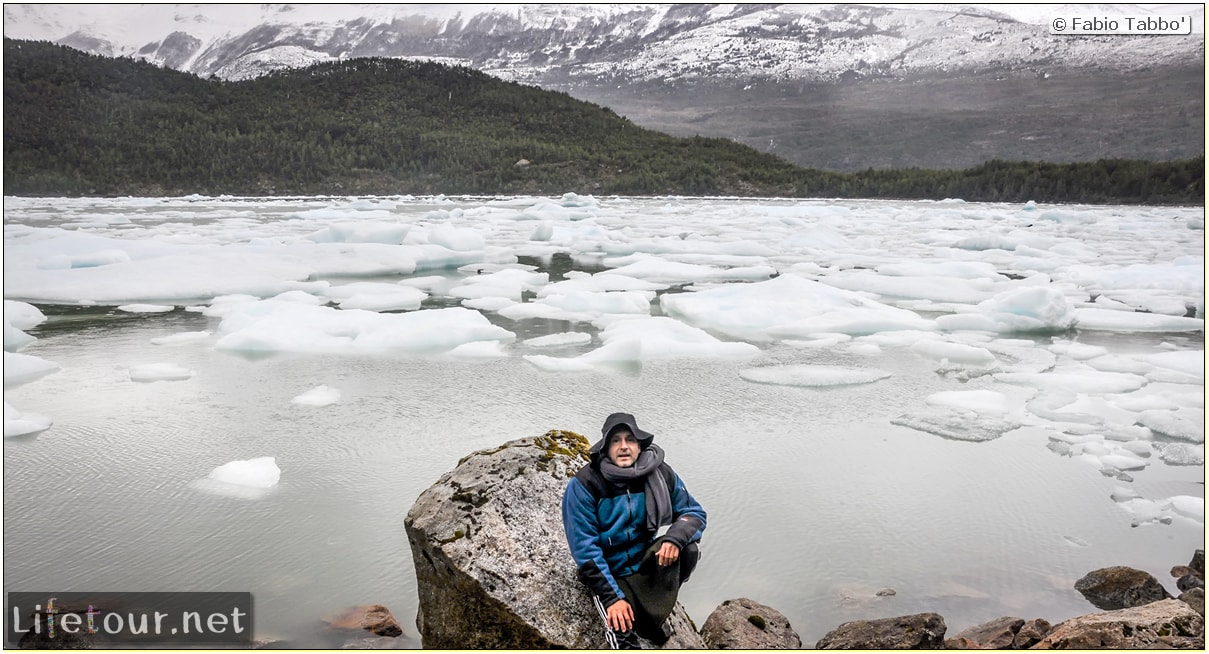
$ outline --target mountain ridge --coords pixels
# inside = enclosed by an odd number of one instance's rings
[[[674,5],[670,4],[556,5],[286,5],[151,5],[135,20],[123,5],[96,6],[5,5],[5,35],[25,33],[97,54],[130,56],[206,77],[233,80],[254,78],[282,68],[364,56],[428,60],[471,67],[505,79],[559,91],[608,107],[644,126],[676,135],[728,138],[812,168],[848,172],[870,168],[964,168],[997,159],[1072,162],[1111,158],[1169,160],[1204,154],[1204,5],[783,5]],[[1047,16],[1070,12],[1159,14],[1194,11],[1199,32],[1189,36],[1079,37],[1049,35]]]

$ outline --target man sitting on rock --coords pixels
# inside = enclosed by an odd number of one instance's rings
[[[568,484],[563,496],[562,511],[565,533],[582,582],[587,586],[616,643],[623,648],[638,648],[636,633],[662,646],[672,634],[666,622],[676,602],[678,591],[695,567],[700,554],[697,544],[706,525],[706,513],[665,460],[663,450],[652,443],[654,435],[639,429],[633,414],[615,413],[608,416],[602,428],[602,439],[590,448],[590,463],[582,468]]]

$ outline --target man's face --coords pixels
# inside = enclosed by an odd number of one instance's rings
[[[614,464],[619,467],[629,467],[634,465],[640,449],[638,441],[630,431],[623,429],[619,429],[611,434],[609,440],[607,448],[607,455]]]

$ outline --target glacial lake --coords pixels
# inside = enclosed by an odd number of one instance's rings
[[[5,199],[5,300],[36,305],[47,319],[24,330],[34,341],[7,349],[57,365],[51,374],[10,384],[6,353],[5,413],[36,414],[54,422],[47,430],[4,440],[4,591],[251,591],[257,638],[330,648],[319,618],[354,604],[380,603],[390,608],[407,633],[396,645],[416,648],[417,582],[402,521],[417,496],[470,452],[561,428],[596,438],[605,414],[628,410],[655,438],[708,514],[701,564],[680,599],[699,627],[722,601],[746,596],[783,612],[808,648],[842,622],[934,611],[944,616],[949,634],[1006,615],[1057,621],[1096,611],[1073,587],[1090,570],[1120,564],[1148,571],[1176,593],[1169,571],[1204,546],[1203,209],[1173,207],[1042,207],[964,203],[673,198],[159,198]],[[248,331],[285,301],[254,300],[298,290],[325,302],[323,320],[341,318],[339,287],[368,282],[370,295],[411,278],[426,294],[413,313],[479,306],[455,317],[449,338],[496,347],[451,356],[455,342],[376,348],[342,347],[300,331]],[[657,291],[598,286],[538,314],[505,313],[549,301],[537,279],[470,293],[471,281],[505,269],[592,282],[624,267]],[[664,299],[793,279],[802,304],[676,306]],[[281,481],[263,490],[202,482],[222,463],[274,456]],[[691,325],[709,337],[654,321],[643,335],[615,338],[616,324],[649,316]],[[132,382],[132,370],[165,362],[191,372],[187,379]],[[1004,327],[1005,297],[1024,315],[1053,323],[1039,331]],[[904,425],[950,424],[993,435],[976,442]],[[339,390],[339,400],[319,407],[294,401],[319,385]],[[812,313],[841,293],[862,313]],[[568,333],[589,335],[542,347],[529,339]],[[875,370],[877,379],[854,384],[845,373]],[[941,319],[962,314],[982,320],[971,328]],[[773,384],[748,381],[753,369],[770,370]],[[1041,297],[1017,293],[1026,286],[1057,290]],[[736,357],[734,343],[750,343],[758,353]],[[905,278],[921,292],[888,291]],[[801,320],[775,322],[785,311],[802,311]],[[229,310],[213,297],[240,295]],[[605,361],[581,357],[609,348]],[[798,370],[819,373],[803,386]]]

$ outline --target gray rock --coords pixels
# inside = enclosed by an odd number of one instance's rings
[[[403,634],[401,627],[387,607],[377,604],[350,607],[322,619],[330,630],[356,632],[360,630],[368,631],[377,636],[390,637],[397,637]]]
[[[1177,587],[1181,592],[1190,590],[1194,588],[1204,588],[1204,582],[1202,578],[1196,575],[1187,575],[1177,579]]]
[[[946,649],[1027,649],[1036,644],[1053,629],[1050,623],[1043,619],[1026,620],[1013,617],[1004,617],[966,629],[953,638],[944,640]]]
[[[702,627],[701,634],[706,646],[711,649],[802,649],[802,643],[799,635],[794,631],[786,617],[776,610],[747,598],[739,598],[725,601],[712,612]]]
[[[1186,603],[1204,618],[1205,612],[1205,592],[1203,587],[1188,590],[1181,594],[1178,599]]]
[[[969,628],[957,634],[955,638],[964,638],[979,644],[979,649],[1011,649],[1014,642],[1016,635],[1025,623],[1024,619],[1012,617],[1002,617],[995,620]]]
[[[513,440],[498,447],[470,454],[420,495],[404,520],[417,576],[419,610],[416,622],[424,648],[489,649],[607,648],[603,622],[578,578],[563,532],[560,501],[567,482],[588,460],[589,441],[579,434],[554,430],[542,436]],[[671,620],[676,633],[665,648],[704,648],[704,644],[679,604]]]
[[[1017,633],[1012,645],[1012,649],[1029,649],[1039,642],[1052,631],[1053,627],[1048,621],[1040,618],[1035,618],[1024,623]]]
[[[933,612],[875,620],[846,622],[830,632],[817,642],[816,649],[943,649],[946,627],[943,617]]]
[[[1140,606],[1161,600],[1170,599],[1170,595],[1157,579],[1148,573],[1124,566],[1115,566],[1092,571],[1077,581],[1074,587],[1095,606],[1103,610],[1113,610]]]
[[[1204,619],[1185,603],[1169,599],[1141,606],[1092,614],[1073,618],[1057,625],[1052,631],[1032,649],[1105,649],[1204,648]]]
[[[1194,551],[1194,555],[1189,565],[1192,569],[1199,573],[1203,579],[1205,571],[1204,564],[1204,549],[1199,549]]]

